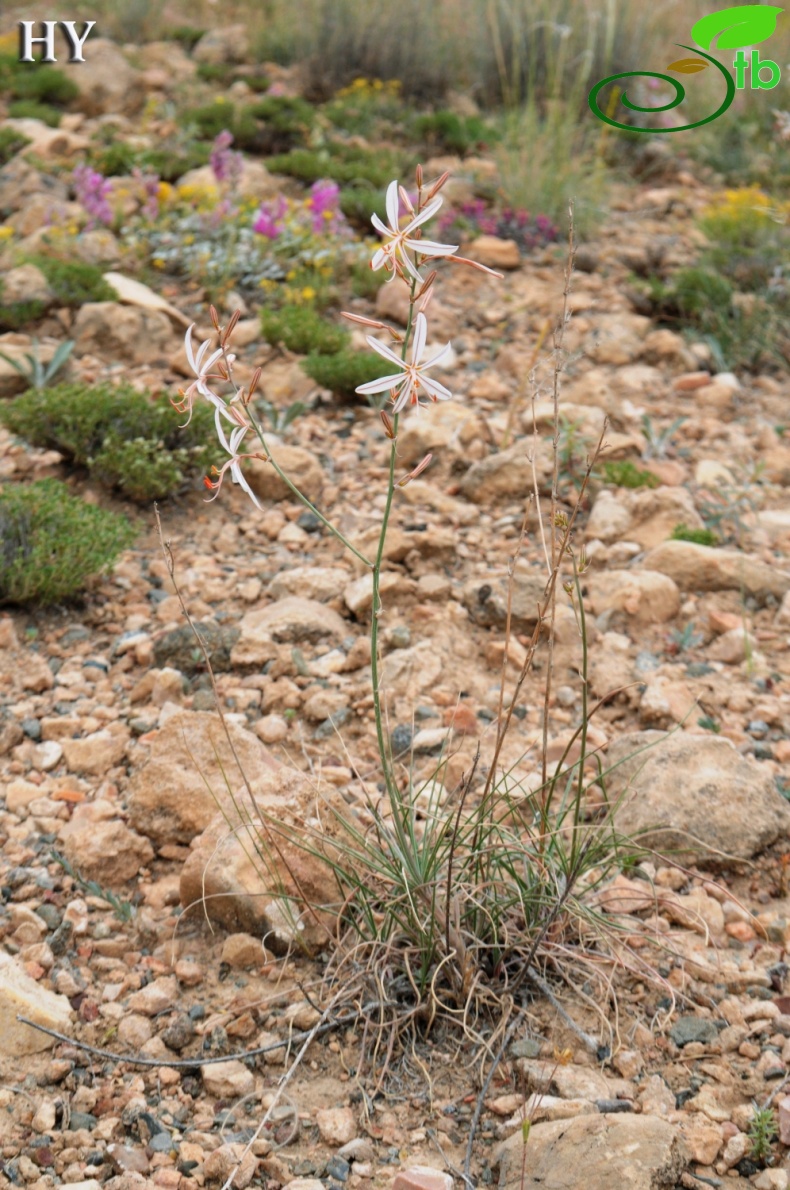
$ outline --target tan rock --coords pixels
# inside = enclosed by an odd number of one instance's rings
[[[252,1094],[255,1090],[255,1075],[240,1061],[231,1059],[226,1061],[201,1066],[201,1074],[204,1088],[207,1094],[213,1097],[235,1099]]]
[[[710,1166],[715,1162],[724,1143],[724,1138],[721,1125],[711,1120],[702,1113],[685,1112],[679,1113],[677,1122],[689,1149],[692,1160],[700,1164]]]
[[[310,951],[321,949],[334,926],[338,889],[330,867],[319,858],[321,848],[332,848],[332,838],[340,834],[347,810],[341,795],[333,790],[322,791],[319,805],[310,781],[297,771],[283,767],[252,782],[256,806],[239,796],[236,808],[228,807],[229,822],[220,813],[195,841],[181,874],[181,903],[195,913],[219,922],[232,932],[244,932],[265,940],[267,947],[278,954],[294,946]]]
[[[681,590],[696,591],[743,590],[759,601],[764,601],[768,595],[780,600],[790,588],[790,572],[781,569],[737,551],[713,548],[682,541],[666,541],[648,553],[643,561],[645,566],[671,577]]]
[[[229,935],[224,941],[220,960],[235,969],[248,969],[262,966],[267,959],[267,955],[261,940],[245,933]]]
[[[304,448],[276,442],[267,436],[267,443],[272,457],[295,486],[310,500],[314,503],[320,500],[324,483],[324,472],[317,458]],[[252,458],[245,467],[245,474],[252,489],[259,498],[273,501],[298,499],[275,470],[271,463]],[[258,448],[253,444],[249,449],[254,451]]]
[[[501,1190],[566,1190],[579,1184],[579,1172],[583,1169],[585,1190],[610,1190],[614,1186],[637,1190],[669,1190],[674,1187],[688,1160],[688,1151],[679,1131],[664,1120],[648,1115],[622,1114],[597,1114],[533,1125],[530,1131],[527,1162],[524,1170],[522,1136],[518,1132],[498,1148]]]
[[[80,739],[65,738],[61,741],[68,769],[72,772],[95,776],[102,776],[112,767],[119,764],[124,758],[130,735],[126,728],[112,730],[104,729]]]
[[[588,593],[593,613],[597,616],[609,611],[622,612],[639,623],[663,623],[673,619],[678,614],[680,607],[680,594],[677,586],[672,579],[651,569],[637,571],[609,570],[600,572],[590,571],[586,577]]]
[[[255,1176],[258,1165],[258,1158],[242,1144],[222,1144],[206,1157],[202,1165],[202,1174],[213,1183],[224,1184],[232,1173],[234,1186],[242,1190],[250,1184]]]
[[[297,596],[320,602],[325,602],[340,596],[349,579],[349,571],[340,567],[328,567],[297,566],[288,570],[281,570],[267,588],[267,593],[272,599],[277,600],[290,596]]]
[[[707,734],[644,732],[623,735],[611,743],[606,756],[609,769],[607,792],[612,804],[620,802],[615,818],[619,830],[669,854],[716,863],[728,856],[747,860],[773,842],[790,822],[790,811],[777,791],[771,777],[759,763],[741,755],[727,738]]]
[[[4,951],[0,951],[0,1032],[3,1052],[6,1057],[22,1057],[51,1048],[56,1043],[54,1039],[18,1021],[16,1015],[21,1015],[49,1028],[62,1032],[68,1032],[72,1021],[72,1010],[67,998],[38,985],[24,970],[18,962]]]
[[[453,1178],[444,1171],[425,1166],[411,1166],[398,1172],[392,1182],[392,1190],[453,1190]]]
[[[3,304],[8,305],[18,302],[40,301],[49,306],[53,300],[53,295],[46,278],[39,268],[31,264],[24,264],[10,270],[2,276],[2,298]]]
[[[138,71],[131,67],[115,43],[107,39],[91,36],[86,44],[85,60],[72,73],[80,91],[80,111],[92,116],[108,113],[132,115],[139,111],[145,101],[145,90]]]
[[[80,355],[89,354],[130,363],[150,363],[153,358],[166,358],[173,347],[171,322],[160,310],[147,310],[114,302],[94,302],[82,304],[71,331],[76,341],[76,353]]]
[[[179,994],[178,981],[175,975],[159,977],[129,997],[128,1006],[130,1010],[148,1017],[155,1017],[174,1008],[178,1002]]]
[[[351,1108],[347,1107],[333,1108],[318,1109],[315,1114],[315,1119],[322,1139],[325,1143],[338,1147],[350,1142],[358,1135],[359,1129],[355,1115]]]
[[[91,803],[76,807],[71,820],[60,831],[64,854],[85,878],[95,880],[109,888],[121,888],[136,877],[141,869],[152,861],[155,853],[148,839],[130,829],[119,819],[95,821],[88,814]]]
[[[157,846],[167,843],[188,843],[208,825],[217,813],[218,799],[224,802],[230,798],[227,782],[234,797],[242,794],[245,787],[238,763],[254,789],[280,768],[254,734],[232,722],[228,724],[234,752],[229,747],[221,724],[216,716],[207,712],[177,711],[151,739],[149,760],[134,771],[128,789],[128,805],[131,824]]]
[[[529,440],[522,440],[510,447],[472,464],[461,481],[461,492],[467,499],[479,504],[486,504],[504,498],[523,498],[533,493],[535,484],[532,465],[529,458],[534,450],[534,444]],[[539,486],[545,485],[551,474],[550,450],[539,450],[535,459],[535,473]]]
[[[521,255],[517,244],[514,240],[506,239],[490,235],[482,235],[475,239],[469,247],[469,254],[470,258],[487,267],[496,270],[512,271],[519,268],[521,263]]]

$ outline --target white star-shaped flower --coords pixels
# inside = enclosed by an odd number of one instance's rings
[[[451,399],[452,393],[437,381],[424,374],[428,369],[440,364],[448,357],[452,350],[450,342],[428,361],[420,363],[427,339],[427,321],[423,312],[416,315],[410,363],[403,360],[389,347],[370,336],[367,341],[373,350],[397,366],[400,371],[359,386],[355,391],[364,395],[393,390],[393,412],[398,413],[409,404],[419,406],[421,391],[433,401]]]
[[[391,281],[402,264],[414,280],[421,283],[423,279],[407,250],[429,257],[450,256],[457,251],[458,246],[438,243],[415,237],[413,233],[439,210],[443,201],[440,197],[435,198],[421,211],[413,217],[402,230],[399,225],[399,183],[395,180],[388,186],[386,197],[386,211],[390,226],[385,225],[376,213],[372,217],[372,222],[377,231],[386,239],[371,259],[371,268],[375,271],[385,266],[391,274]]]

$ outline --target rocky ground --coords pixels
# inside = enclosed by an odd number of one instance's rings
[[[601,234],[578,253],[561,389],[561,498],[568,513],[575,505],[586,458],[607,423],[607,457],[653,472],[660,486],[632,491],[594,479],[580,510],[575,544],[586,543],[590,694],[610,697],[593,718],[592,741],[613,765],[612,794],[628,789],[617,822],[682,861],[679,868],[658,858],[618,877],[599,894],[601,912],[627,926],[617,945],[623,964],[601,1009],[585,976],[536,1002],[487,1095],[471,1169],[482,1182],[526,1187],[746,1185],[785,1190],[790,1172],[790,1002],[785,959],[790,936],[786,843],[790,781],[790,529],[786,375],[713,375],[709,350],[634,312],[631,275],[649,260],[686,260],[697,242],[691,219],[710,197],[690,174],[670,169],[662,187],[626,192]],[[0,620],[2,838],[0,1137],[5,1185],[188,1189],[221,1184],[258,1123],[304,1031],[315,1025],[328,956],[303,922],[314,958],[294,957],[277,903],[256,896],[249,861],[218,820],[215,798],[241,791],[200,650],[183,619],[151,511],[116,504],[142,524],[137,543],[79,605],[39,613],[8,608]],[[562,253],[514,259],[505,245],[487,243],[477,253],[507,268],[505,282],[446,270],[431,310],[431,339],[453,342],[454,358],[443,378],[456,399],[404,420],[398,448],[404,472],[431,450],[433,466],[398,494],[384,575],[384,676],[391,736],[427,778],[448,738],[453,746],[444,785],[451,789],[481,745],[484,775],[499,704],[509,566],[535,481],[544,492],[551,469],[552,361],[546,349],[528,378],[541,328],[562,310]],[[179,588],[208,646],[230,733],[248,779],[263,804],[299,823],[340,802],[365,822],[366,792],[378,782],[370,684],[369,580],[262,463],[251,474],[264,514],[228,486],[210,507],[197,490],[159,509]],[[317,1039],[234,1182],[317,1190],[322,1186],[423,1185],[413,1167],[459,1171],[477,1095],[483,1050],[442,1032],[398,1054],[384,1083],[357,1077],[366,1038],[353,1021]],[[280,463],[353,541],[370,546],[383,505],[388,446],[374,410],[343,407],[324,394],[275,449]],[[54,315],[51,330],[77,339],[73,375],[87,380],[122,376],[152,392],[174,394],[189,373],[181,340],[185,321],[210,330],[201,294],[168,289],[166,311],[144,294]],[[580,644],[574,614],[559,598],[548,756],[557,760],[581,713]],[[252,316],[238,326],[239,379],[264,362],[262,390],[277,405],[316,394],[294,357],[265,347]],[[537,512],[529,507],[526,538],[514,576],[510,675],[518,673],[545,580]],[[545,650],[525,687],[501,761],[534,789],[540,770]],[[66,474],[59,460],[0,433],[1,480]],[[44,171],[13,161],[0,172],[0,191],[25,218],[48,185]],[[669,539],[676,524],[699,528],[717,496],[727,543],[715,548]],[[753,1159],[755,1107],[775,1106],[780,1129],[771,1164]],[[396,288],[383,289],[376,313],[396,321],[404,316]],[[21,1011],[73,1039],[60,1043],[15,1021]],[[594,1053],[558,1012],[557,1003],[604,1048]],[[113,503],[78,474],[69,480],[89,500]],[[79,1042],[149,1062],[117,1062],[77,1047]],[[19,377],[0,362],[0,393],[11,396]],[[321,878],[305,860],[302,879],[320,900]],[[626,757],[671,730],[675,733],[637,762]],[[28,336],[7,334],[0,350],[28,350]],[[525,1105],[535,1124],[525,1151],[520,1124]],[[241,1062],[235,1053],[289,1042]]]

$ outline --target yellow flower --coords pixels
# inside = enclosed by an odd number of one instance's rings
[[[173,201],[175,196],[175,192],[174,188],[169,182],[161,181],[158,186],[157,191],[157,197],[160,203],[168,203]]]
[[[165,261],[160,257],[155,257],[152,261],[153,267],[159,269],[163,269],[165,266]]]
[[[301,294],[302,298],[307,302],[310,302],[314,300],[316,296],[316,292],[311,286],[307,286],[302,289]]]
[[[0,226],[0,240],[8,239],[13,237],[14,233],[13,228],[6,226]]]

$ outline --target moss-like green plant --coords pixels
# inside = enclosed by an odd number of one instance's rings
[[[224,130],[233,130],[236,113],[235,105],[228,102],[215,102],[191,110],[185,114],[185,121],[194,125],[199,136],[204,139],[212,140]]]
[[[705,528],[690,528],[684,523],[674,526],[671,536],[671,540],[676,540],[689,542],[705,546],[714,547],[719,544],[719,538],[716,533],[709,529]]]
[[[55,128],[59,126],[63,113],[51,105],[33,100],[17,100],[9,105],[8,114],[11,118],[19,119],[26,118],[39,120],[51,127]]]
[[[250,137],[249,143],[243,146],[260,153],[271,154],[287,152],[293,147],[304,143],[315,122],[315,112],[311,105],[301,98],[281,96],[267,96],[244,109],[242,114],[246,120],[254,122],[255,131]]]
[[[205,34],[206,30],[201,28],[188,25],[181,25],[169,28],[163,31],[163,39],[168,40],[176,41],[183,47],[186,52],[191,53],[192,50]],[[198,68],[198,74],[200,78],[199,69]]]
[[[339,195],[339,207],[351,224],[357,228],[366,232],[370,231],[372,214],[378,214],[381,219],[386,221],[386,215],[383,198],[380,192],[368,186],[342,188]]]
[[[324,177],[338,182],[341,186],[360,185],[383,188],[394,178],[406,172],[403,156],[386,149],[367,150],[333,143],[329,148],[320,151],[296,147],[288,153],[273,156],[266,162],[270,171],[295,177],[310,184]]]
[[[311,306],[285,305],[279,311],[263,310],[261,317],[263,335],[270,344],[275,345],[282,343],[288,350],[305,355],[312,353],[328,355],[341,351],[349,341],[348,332],[321,318]]]
[[[39,300],[32,300],[23,302],[14,302],[6,305],[0,304],[0,332],[13,331],[18,331],[42,318],[46,310],[46,303]],[[2,295],[2,291],[0,287],[0,302]]]
[[[87,503],[72,495],[66,484],[54,479],[46,479],[30,485],[6,484],[0,497],[0,603],[49,604],[75,595],[84,589],[87,580],[112,564],[120,552],[131,544],[136,532],[128,519]]]
[[[653,488],[658,487],[660,483],[659,479],[652,472],[640,469],[630,460],[604,462],[602,468],[605,481],[616,486],[632,489],[636,489],[644,487]]]
[[[770,1106],[756,1107],[747,1134],[752,1143],[750,1155],[753,1161],[763,1164],[769,1164],[773,1155],[773,1146],[779,1132],[775,1110]]]
[[[30,139],[14,129],[6,128],[0,128],[0,166],[4,165],[15,155],[31,143]]]
[[[494,129],[477,116],[462,117],[449,110],[441,110],[417,118],[414,125],[416,135],[432,145],[449,152],[465,155],[471,151],[500,138]]]
[[[302,363],[303,370],[321,387],[331,390],[336,396],[350,400],[361,400],[355,391],[358,386],[388,374],[393,366],[376,353],[363,351],[343,350],[330,355],[312,353]]]
[[[190,476],[206,472],[215,460],[217,448],[213,443],[213,416],[208,405],[195,406],[189,426],[180,427],[167,401],[154,402],[130,387],[64,385],[38,391],[30,390],[0,409],[0,419],[12,432],[41,448],[58,450],[70,464],[87,468],[101,483],[117,489],[134,501],[166,498],[181,489]]]
[[[32,100],[42,103],[65,105],[78,97],[79,89],[75,81],[60,70],[46,65],[32,69],[20,69],[14,72],[10,84],[10,89],[14,98]]]
[[[27,262],[33,264],[41,270],[54,294],[56,303],[60,305],[76,308],[87,302],[117,301],[117,295],[110,285],[104,281],[102,269],[98,266],[75,260],[64,260],[42,254],[27,257]]]

